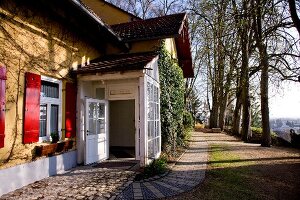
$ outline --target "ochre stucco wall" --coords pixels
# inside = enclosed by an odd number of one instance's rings
[[[0,149],[0,169],[26,162],[31,161],[32,157],[32,151],[36,145],[40,145],[40,143],[29,144],[23,145],[22,139],[24,100],[24,76],[25,72],[30,72],[55,78],[62,80],[64,89],[66,81],[73,81],[69,74],[70,68],[76,68],[77,65],[93,59],[101,55],[100,50],[96,49],[91,43],[86,41],[83,37],[76,34],[68,29],[66,25],[49,17],[38,11],[25,9],[9,3],[8,4],[1,2],[0,11],[0,63],[5,65],[7,69],[6,94],[5,133],[5,147]],[[9,156],[12,146],[14,146],[8,163],[3,163]],[[62,127],[64,130],[64,109],[62,112]]]
[[[161,44],[161,40],[147,40],[145,41],[141,41],[133,42],[130,44],[131,50],[130,48],[130,53],[145,52],[153,51],[157,51],[159,48]],[[166,50],[171,54],[174,59],[177,58],[177,53],[176,49],[175,40],[172,38],[166,38],[168,39],[164,39]]]
[[[103,21],[109,25],[123,23],[132,21],[133,18],[134,20],[134,16],[111,5],[107,3],[102,0],[82,0],[85,4],[93,10]]]
[[[165,39],[165,46],[168,52],[171,54],[172,58],[175,58],[173,59],[177,58],[177,53],[175,41],[173,38],[167,38],[169,39]]]

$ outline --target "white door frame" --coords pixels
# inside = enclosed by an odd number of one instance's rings
[[[135,159],[137,160],[141,160],[141,156],[142,150],[141,152],[140,137],[140,119],[139,121],[140,110],[139,105],[140,107],[139,87],[139,83],[138,81],[135,83],[127,83],[129,84],[124,83],[120,84],[121,83],[111,84],[107,84],[106,86],[106,90],[108,94],[107,96],[106,96],[109,101],[120,100],[134,100],[135,102],[135,153]],[[125,93],[123,92],[127,93],[129,94],[123,94]]]
[[[109,155],[109,125],[109,118],[108,105],[108,101],[106,100],[101,100],[89,98],[85,98],[84,109],[85,107],[85,124],[85,133],[84,131],[85,136],[84,155],[84,163],[87,164],[100,161],[103,160],[108,159]],[[97,134],[90,135],[89,126],[89,121],[88,123],[89,117],[89,111],[88,109],[89,103],[100,103],[105,105],[104,122],[105,123],[104,130],[104,134],[100,134],[96,133]],[[91,158],[87,158],[89,157],[88,155],[92,152],[89,152],[89,139],[93,140],[97,140],[97,152],[99,153],[98,149],[101,142],[102,143],[103,141],[104,149],[104,155],[97,154],[97,157]]]

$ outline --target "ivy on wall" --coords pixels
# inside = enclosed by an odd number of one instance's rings
[[[178,144],[181,144],[184,138],[183,114],[184,110],[184,80],[182,70],[179,66],[177,60],[173,59],[163,44],[161,50],[160,48],[159,57],[160,57],[158,62],[160,79],[160,88],[161,92],[160,97],[161,128],[162,144],[162,149],[167,153],[176,152],[176,148]]]

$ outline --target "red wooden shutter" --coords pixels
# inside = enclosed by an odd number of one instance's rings
[[[65,136],[66,138],[75,137],[76,135],[76,101],[77,97],[76,93],[77,91],[76,84],[67,82],[66,85],[65,111],[65,120],[66,118],[65,125],[66,132]]]
[[[24,121],[23,142],[24,144],[36,142],[39,140],[40,110],[40,97],[41,81],[41,77],[42,76],[26,72],[28,73],[25,73],[25,92]]]
[[[6,80],[6,70],[5,66],[1,66],[0,64],[0,148],[4,147],[5,129],[5,104],[6,100],[5,98]]]

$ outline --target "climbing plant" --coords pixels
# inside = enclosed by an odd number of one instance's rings
[[[0,149],[0,168],[10,162],[14,164],[19,163],[23,163],[31,160],[32,150],[37,143],[23,145],[22,141],[23,139],[23,105],[20,103],[23,102],[24,94],[25,72],[31,72],[65,80],[73,80],[68,72],[71,68],[72,64],[81,60],[83,55],[90,55],[94,49],[90,48],[90,44],[81,38],[80,34],[73,33],[72,25],[58,18],[53,18],[49,17],[48,8],[44,6],[39,7],[30,1],[26,3],[19,1],[0,1],[0,64],[6,66],[7,74],[7,79],[5,91],[6,93],[6,108],[5,113],[9,120],[6,124],[5,135],[5,147]]]
[[[182,143],[184,136],[183,116],[184,108],[184,81],[182,71],[178,64],[177,60],[172,58],[168,51],[166,49],[164,43],[160,50],[159,54],[160,58],[158,62],[160,79],[160,86],[161,92],[160,96],[161,116],[161,125],[162,145],[162,149],[167,153],[175,152],[177,145]]]

